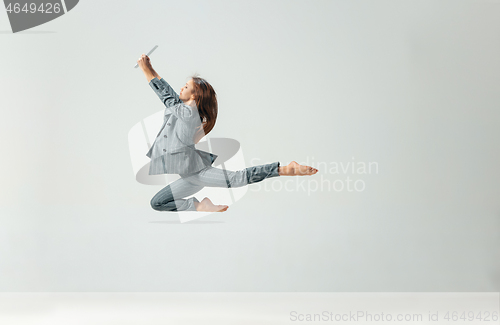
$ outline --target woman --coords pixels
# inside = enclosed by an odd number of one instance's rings
[[[212,86],[202,78],[193,77],[187,82],[178,95],[164,79],[160,77],[152,67],[148,56],[143,54],[137,62],[144,73],[151,87],[166,107],[163,125],[147,155],[151,160],[149,174],[179,174],[181,178],[168,185],[156,194],[151,201],[152,208],[159,211],[195,211],[222,212],[228,209],[228,205],[215,205],[206,197],[200,202],[194,197],[187,199],[183,198],[196,193],[206,186],[211,187],[240,187],[249,184],[259,182],[265,179],[278,176],[311,175],[315,174],[318,170],[308,166],[303,166],[293,161],[288,166],[280,166],[279,162],[251,167],[236,171],[230,171],[211,167],[217,155],[196,149],[195,144],[213,129],[217,117],[218,109],[216,94]]]

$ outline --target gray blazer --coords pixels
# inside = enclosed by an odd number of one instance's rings
[[[197,129],[201,124],[201,120],[196,107],[187,105],[180,99],[178,95],[164,79],[159,79],[155,77],[148,83],[158,96],[165,106],[165,115],[163,124],[152,146],[146,155],[151,158],[149,175],[164,174],[183,174],[196,172],[212,164],[218,155],[195,149],[194,136]]]

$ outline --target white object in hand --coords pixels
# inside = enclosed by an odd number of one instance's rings
[[[147,54],[147,56],[151,56],[150,55],[158,46],[159,45],[155,45],[153,49],[150,50]],[[139,67],[138,66],[137,62],[136,65],[133,67],[135,68]]]

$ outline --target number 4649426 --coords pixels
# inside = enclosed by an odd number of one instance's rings
[[[41,3],[37,9],[37,4],[35,3],[30,3],[28,7],[28,3],[25,3],[23,7],[18,3],[9,3],[6,8],[7,12],[10,13],[14,12],[15,13],[25,12],[26,13],[33,13],[37,12],[44,13],[58,13],[62,10],[61,9],[60,3],[53,3],[55,4],[49,3]]]
[[[444,318],[448,321],[473,321],[477,320],[482,321],[494,321],[494,322],[498,321],[499,317],[498,313],[497,311],[491,312],[487,311],[481,312],[476,313],[472,311],[467,312],[462,312],[462,314],[459,314],[459,313],[455,311],[450,314],[449,310],[444,316]]]

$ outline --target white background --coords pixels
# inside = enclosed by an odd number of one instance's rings
[[[84,0],[64,16],[24,32],[12,34],[6,12],[0,9],[0,110],[0,142],[2,153],[0,176],[0,291],[500,291],[500,206],[499,202],[500,42],[500,1],[102,1]],[[298,186],[281,187],[289,178],[277,178],[250,185],[247,195],[224,212],[181,225],[175,215],[150,209],[149,201],[162,187],[139,185],[132,170],[126,135],[134,123],[164,108],[139,69],[132,69],[139,56],[156,45],[160,47],[150,56],[154,67],[178,92],[192,73],[198,73],[213,85],[219,97],[219,119],[209,137],[227,137],[239,140],[248,166],[278,161],[284,166],[292,160],[308,163],[321,171]],[[307,184],[330,183],[347,178],[363,180],[365,191],[307,190]],[[378,174],[330,173],[330,165],[334,163],[378,162]]]

